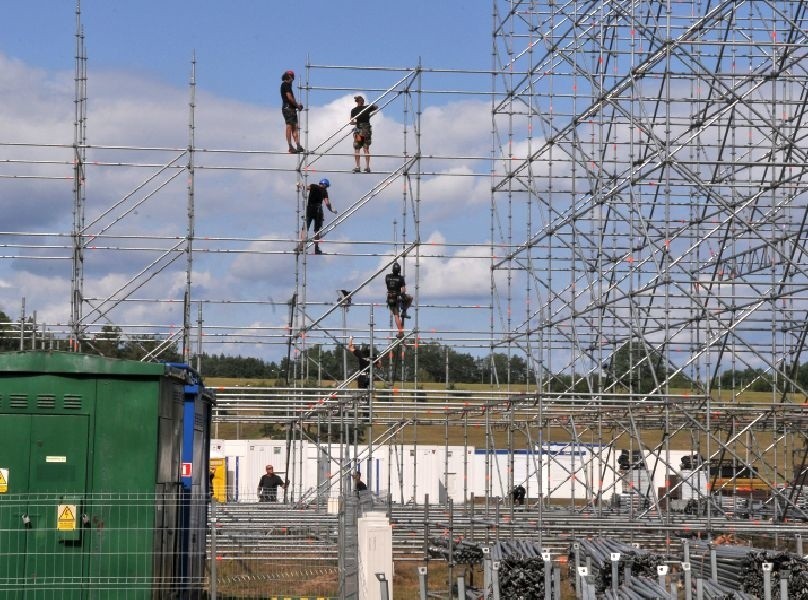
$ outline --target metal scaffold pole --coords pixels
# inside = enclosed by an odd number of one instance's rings
[[[776,508],[761,528],[779,539],[804,513],[804,486],[808,457],[805,426],[808,265],[808,157],[804,136],[808,104],[808,3],[796,1],[554,2],[491,0],[490,68],[440,68],[415,57],[404,67],[307,62],[297,90],[305,107],[299,114],[305,153],[263,146],[198,147],[196,55],[191,63],[186,134],[160,146],[87,143],[87,62],[80,4],[76,2],[73,141],[60,144],[2,142],[3,149],[37,149],[43,157],[9,160],[0,185],[72,180],[72,212],[55,231],[4,231],[4,260],[63,267],[64,312],[58,319],[47,315],[49,332],[72,350],[89,349],[107,336],[143,344],[148,360],[161,360],[176,343],[186,361],[193,360],[191,303],[197,303],[197,366],[204,351],[279,357],[283,380],[250,389],[221,388],[215,425],[252,423],[285,429],[286,468],[297,476],[289,495],[304,505],[305,444],[324,446],[320,428],[326,425],[328,472],[317,481],[318,503],[324,489],[346,489],[349,471],[359,468],[391,504],[421,503],[428,478],[440,481],[460,520],[467,498],[480,500],[475,533],[512,541],[528,530],[548,544],[586,517],[608,531],[618,522],[639,540],[654,528],[670,547],[679,522],[711,534],[756,493]],[[376,106],[372,171],[356,173],[350,101],[357,94]],[[398,261],[414,303],[401,340],[386,301],[385,276]],[[326,214],[319,232],[306,228],[306,188],[328,177],[337,214]],[[255,197],[231,198],[208,181],[243,178]],[[351,338],[379,358],[360,368],[346,346]],[[27,348],[28,314],[37,314],[28,294],[20,319],[19,348]],[[261,286],[206,285],[214,271]],[[117,181],[111,192],[95,196],[86,183],[93,176]],[[221,217],[238,200],[253,211],[236,224]],[[483,142],[443,144],[446,131],[470,136],[481,129]],[[510,494],[521,484],[528,494],[524,512]],[[437,468],[426,468],[423,445],[433,446]],[[105,264],[116,264],[116,277],[102,278]],[[371,379],[366,391],[357,389],[360,375]],[[505,514],[512,529],[492,519]],[[428,369],[438,354],[438,375]]]
[[[84,188],[86,144],[86,57],[84,43],[84,34],[81,18],[81,7],[80,0],[76,1],[75,59],[75,74],[73,163],[73,217],[72,240],[73,249],[72,258],[70,333],[70,350],[80,351],[83,334],[82,312],[84,300],[83,293],[84,271]]]
[[[182,348],[183,360],[190,365],[192,356],[191,339],[192,322],[191,315],[193,264],[193,247],[195,231],[195,199],[194,195],[195,175],[194,162],[195,140],[196,77],[196,59],[195,54],[192,60],[191,73],[189,84],[189,109],[187,167],[188,176],[187,191],[187,234],[185,251],[186,255],[186,267],[185,288],[183,302],[183,317]]]

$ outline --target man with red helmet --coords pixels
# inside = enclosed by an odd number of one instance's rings
[[[298,153],[304,151],[299,142],[298,111],[303,109],[303,105],[298,102],[295,98],[292,85],[295,75],[293,71],[289,70],[282,75],[282,83],[280,88],[280,92],[282,101],[282,112],[285,123],[285,135],[288,145],[290,153]]]

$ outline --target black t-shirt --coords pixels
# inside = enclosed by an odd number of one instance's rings
[[[366,484],[362,481],[358,480],[355,487],[356,491],[365,491],[368,489]]]
[[[322,187],[318,184],[310,184],[309,187],[308,198],[307,202],[309,206],[321,206],[324,200],[328,198],[328,193],[327,188]]]
[[[356,120],[356,125],[363,124],[369,124],[371,115],[371,113],[379,109],[374,105],[370,105],[368,106],[365,105],[361,106],[357,106],[351,109],[351,118]]]
[[[291,105],[287,97],[287,92],[293,96],[292,79],[287,81],[283,81],[280,87],[280,93],[282,101],[282,106],[291,106]]]
[[[405,286],[405,282],[404,277],[400,274],[388,273],[385,277],[385,281],[388,293],[395,294],[397,295],[401,293],[401,289]]]
[[[370,366],[370,359],[359,349],[355,347],[352,352],[359,362],[359,370],[362,371]],[[370,380],[369,373],[363,373],[357,377],[357,384],[359,388],[364,389],[369,388]]]
[[[272,498],[276,497],[277,487],[284,485],[284,480],[277,474],[273,473],[272,475],[263,474],[258,484],[259,490],[259,495],[263,497],[267,496]]]
[[[369,359],[359,348],[354,348],[352,354],[358,359],[360,371],[361,370],[366,368],[371,364]]]

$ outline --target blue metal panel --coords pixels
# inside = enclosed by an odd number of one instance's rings
[[[192,469],[191,475],[183,475],[181,478],[181,484],[186,491],[190,492],[193,485],[193,481],[196,469],[201,468],[202,465],[193,464],[194,426],[195,404],[195,395],[189,395],[188,390],[186,385],[185,397],[183,425],[182,463],[192,463]]]
[[[190,474],[181,476],[182,496],[180,518],[182,529],[178,551],[181,577],[186,584],[185,590],[191,589],[196,582],[204,577],[206,511],[210,496],[209,459],[211,411],[213,396],[206,390],[198,373],[185,363],[168,363],[166,367],[183,372],[185,378],[184,395],[183,434],[181,462],[192,466]],[[181,597],[187,597],[184,591]]]
[[[239,492],[240,486],[239,482],[240,474],[239,458],[237,455],[236,459],[235,478],[235,485],[234,489],[235,497],[235,501],[239,501]]]

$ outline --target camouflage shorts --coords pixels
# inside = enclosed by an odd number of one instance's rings
[[[369,147],[372,140],[372,130],[369,124],[362,123],[354,128],[354,136],[353,145],[354,149],[359,149],[363,147]]]

